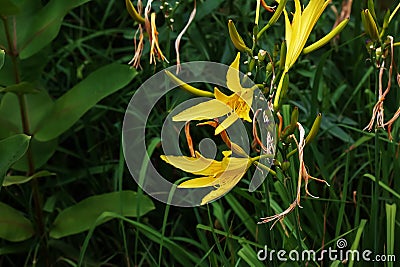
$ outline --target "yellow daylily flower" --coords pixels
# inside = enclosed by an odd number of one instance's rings
[[[330,2],[330,0],[310,0],[306,8],[302,12],[300,2],[299,0],[295,0],[295,13],[294,11],[292,22],[290,23],[287,12],[288,11],[284,10],[285,20],[285,35],[287,46],[287,50],[285,62],[285,73],[289,70],[295,62],[301,53],[312,30],[322,13]]]
[[[215,189],[202,198],[201,206],[219,198],[231,190],[240,180],[244,175],[252,163],[252,159],[248,157],[231,157],[232,151],[223,151],[224,158],[220,161],[206,158],[196,151],[196,157],[178,156],[170,156],[162,155],[161,159],[179,169],[197,175],[201,175],[204,177],[190,179],[178,185],[178,188],[193,188],[214,187]]]
[[[322,13],[330,2],[330,0],[310,0],[306,8],[302,11],[301,5],[299,0],[295,0],[295,13],[294,11],[292,22],[290,22],[287,11],[284,8],[285,24],[286,54],[284,61],[284,71],[280,79],[274,101],[273,106],[275,111],[279,110],[280,104],[281,93],[285,78],[289,70],[294,64],[302,52],[309,36],[312,30]]]
[[[218,88],[214,88],[214,93],[215,99],[198,104],[183,111],[172,118],[175,121],[207,120],[221,117],[226,115],[227,117],[215,130],[216,135],[220,133],[231,125],[240,118],[250,122],[252,121],[249,115],[253,99],[253,92],[256,87],[250,88],[243,88],[240,82],[239,71],[240,53],[238,53],[235,59],[228,69],[226,77],[227,81],[227,86],[234,94],[228,96],[221,92]]]

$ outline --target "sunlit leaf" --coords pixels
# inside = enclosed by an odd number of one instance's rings
[[[115,192],[98,195],[87,198],[77,204],[62,211],[57,217],[50,232],[50,236],[53,238],[59,238],[83,232],[91,228],[99,217],[105,212],[113,212],[122,216],[131,217],[141,216],[154,209],[154,205],[150,198],[144,195],[138,196],[134,191],[123,191],[121,192]],[[100,224],[112,219],[108,217],[103,220],[96,223]]]
[[[28,176],[7,176],[5,177],[3,182],[3,186],[8,186],[18,184],[22,184],[28,182],[33,179],[50,176],[55,174],[45,170],[41,171],[40,171],[31,176],[27,177]]]
[[[129,66],[120,64],[110,64],[95,71],[89,75],[86,79],[79,83],[58,99],[56,101],[51,111],[43,119],[34,136],[40,141],[47,141],[55,138],[70,128],[74,123],[100,100],[122,88],[130,82],[137,73],[136,70],[131,69]]]

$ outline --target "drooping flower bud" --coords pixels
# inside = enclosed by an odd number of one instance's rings
[[[145,23],[145,19],[138,13],[130,0],[125,0],[126,8],[131,17],[137,22],[141,24],[143,24]]]
[[[228,27],[229,33],[231,40],[235,47],[237,49],[241,52],[251,53],[251,50],[247,47],[242,38],[238,32],[232,20],[229,20],[228,23]]]
[[[309,144],[316,136],[319,130],[322,119],[322,115],[323,114],[319,113],[314,121],[314,122],[309,133],[305,139],[305,145]]]

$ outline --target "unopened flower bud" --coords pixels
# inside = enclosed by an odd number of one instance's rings
[[[376,23],[368,9],[366,9],[361,12],[361,16],[364,27],[367,34],[373,41],[378,41],[379,39],[379,34],[378,29]]]
[[[131,17],[137,22],[141,24],[145,23],[145,19],[141,16],[139,14],[136,10],[131,1],[129,0],[125,0],[126,8]]]
[[[322,119],[322,115],[323,114],[319,113],[316,118],[313,124],[309,133],[305,139],[305,145],[309,144],[316,136],[319,130]]]
[[[241,52],[251,53],[251,51],[245,44],[242,38],[239,34],[232,20],[229,20],[228,23],[228,27],[229,33],[231,40],[235,47],[237,49]]]

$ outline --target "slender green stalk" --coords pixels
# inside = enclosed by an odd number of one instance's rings
[[[37,221],[37,233],[43,243],[43,251],[45,259],[46,266],[49,266],[49,261],[47,247],[47,238],[45,234],[45,228],[41,197],[37,180],[32,178],[31,183],[33,200],[34,200],[36,223]],[[15,38],[11,36],[10,28],[9,26],[7,17],[2,16],[1,19],[2,19],[7,41],[8,45],[8,51],[7,51],[11,58],[13,67],[14,75],[14,79],[16,84],[20,83],[21,81],[17,58],[18,56],[18,52],[16,48]],[[17,94],[20,112],[22,123],[23,133],[27,135],[31,135],[30,130],[26,100],[25,95],[21,94]],[[28,162],[28,167],[27,176],[30,176],[34,174],[35,170],[31,146],[29,146],[26,154]]]
[[[379,226],[378,228],[379,220],[379,202],[380,188],[379,184],[380,178],[380,156],[379,158],[380,150],[380,143],[378,129],[375,127],[375,131],[374,144],[375,142],[374,151],[375,164],[374,168],[375,174],[375,179],[374,190],[372,200],[372,209],[371,214],[372,218],[371,220],[373,224],[374,238],[374,252],[378,254],[379,240]],[[375,71],[375,89],[376,101],[378,101],[379,96],[378,92],[379,88],[379,82],[378,71]],[[374,261],[374,267],[378,267],[378,263]]]
[[[346,204],[347,194],[349,186],[349,169],[351,162],[350,155],[351,157],[351,152],[348,152],[346,158],[345,172],[344,177],[342,193],[342,197],[338,214],[337,219],[335,235],[337,238],[340,234],[344,217],[345,213],[345,208]]]

